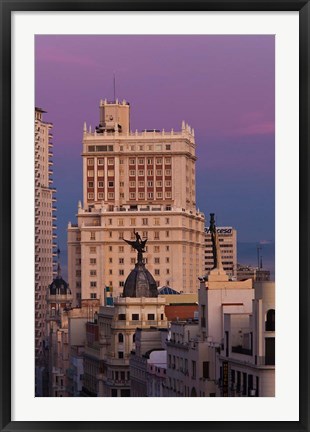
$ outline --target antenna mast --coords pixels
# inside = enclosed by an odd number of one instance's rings
[[[114,97],[114,103],[116,100],[116,87],[115,76],[115,72],[113,75],[113,83]]]

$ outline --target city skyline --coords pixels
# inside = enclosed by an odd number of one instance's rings
[[[209,212],[216,212],[218,226],[229,225],[237,229],[239,242],[274,242],[274,36],[36,36],[36,105],[48,111],[47,118],[54,123],[54,183],[57,189],[59,248],[66,251],[66,230],[68,221],[75,222],[77,200],[82,200],[82,137],[84,120],[94,128],[99,123],[98,109],[100,98],[114,99],[113,76],[116,76],[116,98],[128,100],[132,105],[131,130],[146,128],[153,129],[180,129],[183,119],[194,127],[197,146],[197,206],[205,213],[207,222]],[[104,53],[109,61],[105,62]]]

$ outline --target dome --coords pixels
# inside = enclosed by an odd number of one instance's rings
[[[49,287],[50,295],[56,295],[56,294],[60,295],[64,295],[71,294],[68,283],[60,276],[59,276],[55,278],[52,283]]]
[[[150,272],[146,269],[144,263],[140,262],[135,264],[135,268],[131,271],[127,278],[125,282],[123,293],[123,297],[158,297],[157,284]]]

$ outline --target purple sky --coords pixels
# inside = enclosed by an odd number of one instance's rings
[[[275,42],[274,36],[35,36],[35,95],[36,105],[46,110],[45,119],[54,123],[54,184],[57,189],[58,223],[59,246],[63,252],[66,248],[66,229],[69,219],[74,223],[78,200],[82,198],[82,166],[81,159],[83,123],[91,124],[93,129],[99,122],[99,102],[101,98],[113,99],[113,73],[116,73],[116,97],[129,101],[131,105],[131,129],[171,129],[180,130],[182,119],[194,127],[197,146],[197,205],[208,216],[210,212],[215,212],[218,225],[231,225],[238,229],[238,240],[244,242],[274,241],[274,166],[275,162],[274,145]]]

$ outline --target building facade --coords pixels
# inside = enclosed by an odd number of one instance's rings
[[[135,239],[134,231],[140,231],[142,238],[148,238],[145,256],[145,262],[154,276],[158,286],[182,287],[184,292],[195,292],[197,288],[197,277],[203,273],[204,225],[204,215],[197,210],[196,205],[195,175],[196,147],[193,129],[183,122],[181,130],[177,132],[172,130],[168,132],[155,130],[130,131],[130,105],[126,102],[110,102],[100,101],[100,123],[93,132],[84,125],[82,159],[83,157],[83,203],[78,204],[77,225],[68,224],[68,277],[77,305],[81,298],[102,298],[105,287],[110,286],[116,296],[122,292],[126,276],[133,267],[135,262],[134,250],[125,252],[124,239]]]
[[[235,228],[229,227],[217,227],[217,231],[220,245],[223,268],[227,274],[231,277],[237,277],[237,232]],[[205,272],[206,274],[213,268],[214,264],[212,250],[212,243],[210,230],[207,226],[205,229]]]
[[[269,270],[258,267],[249,266],[238,264],[237,267],[237,278],[238,280],[242,280],[250,278],[255,282],[259,282],[268,281],[270,280],[270,272]]]
[[[48,287],[56,272],[53,260],[56,255],[56,246],[55,242],[56,236],[55,213],[56,209],[55,205],[56,199],[54,193],[52,174],[52,137],[51,130],[53,124],[43,121],[43,114],[46,112],[39,108],[35,108],[35,113],[35,354],[36,378],[45,370],[48,360],[46,350],[47,337],[48,339],[46,324]],[[42,388],[36,387],[36,396],[42,396]]]
[[[224,332],[226,336],[219,357],[220,376],[219,383],[219,396],[248,397],[271,397],[275,396],[275,286],[274,282],[265,282],[254,282],[255,296],[253,303],[253,308],[250,314],[227,314],[224,318]]]

